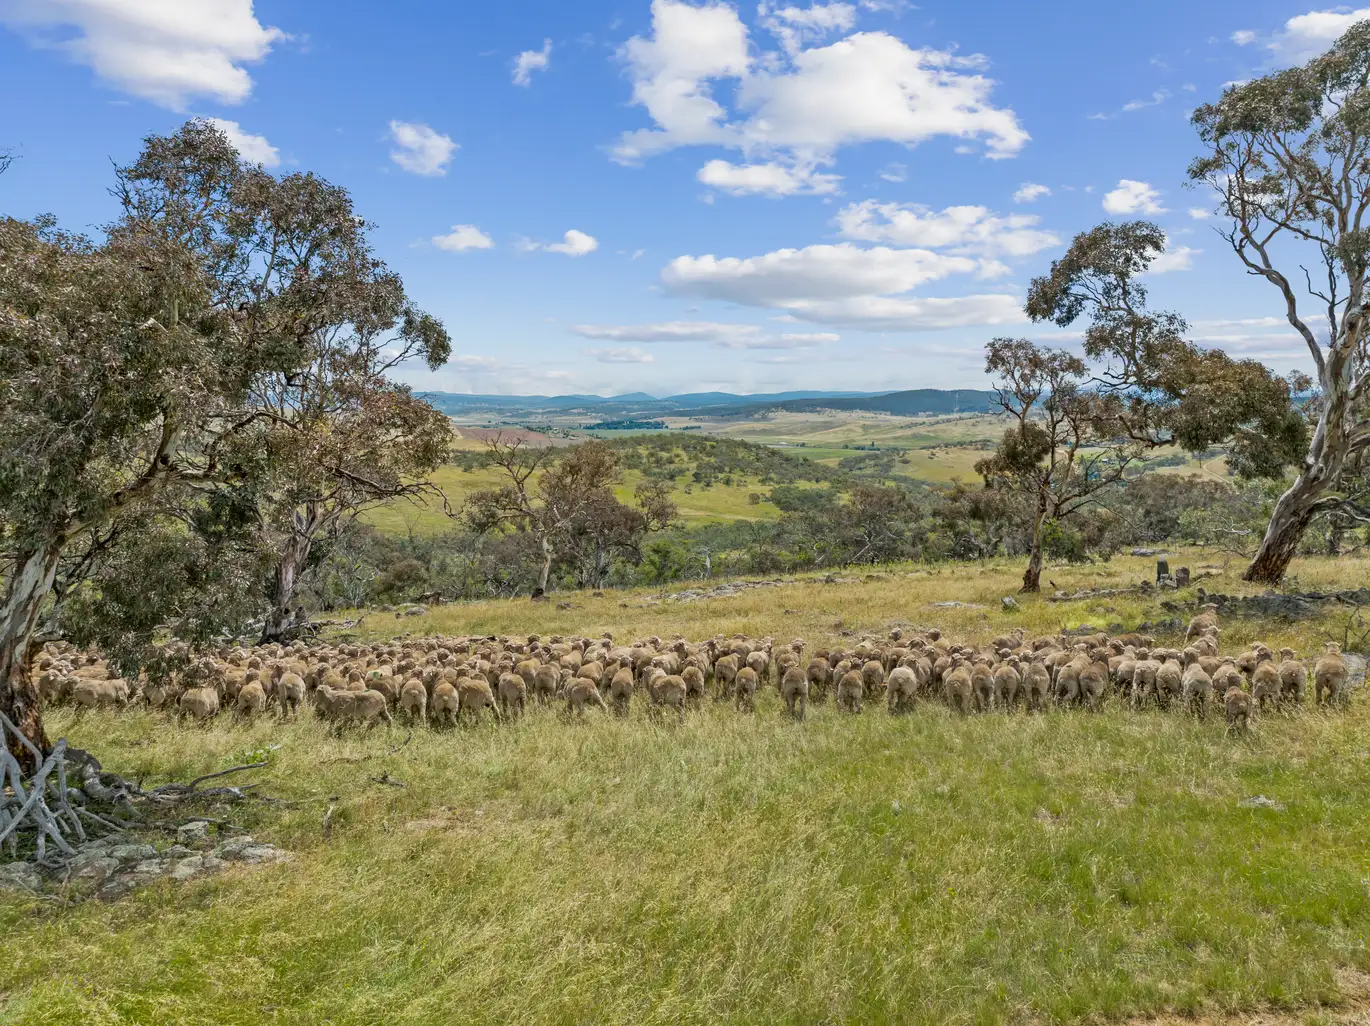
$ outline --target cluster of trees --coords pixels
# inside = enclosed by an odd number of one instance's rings
[[[447,360],[451,345],[443,325],[411,303],[400,280],[369,248],[367,223],[355,214],[348,192],[307,173],[276,176],[243,162],[223,134],[206,122],[192,121],[170,137],[149,137],[137,161],[115,170],[116,217],[95,239],[61,230],[52,218],[0,219],[0,711],[40,746],[47,743],[28,671],[35,647],[58,632],[101,644],[132,671],[161,631],[201,643],[255,611],[265,611],[263,637],[279,637],[290,623],[299,575],[317,541],[337,534],[362,508],[406,494],[447,458],[448,421],[387,376],[397,365],[417,359],[435,368]]]

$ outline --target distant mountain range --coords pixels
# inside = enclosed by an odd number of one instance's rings
[[[484,412],[507,414],[572,413],[582,410],[598,419],[672,415],[677,416],[745,417],[771,410],[806,412],[822,409],[879,412],[910,416],[989,411],[993,394],[987,391],[922,389],[889,393],[800,391],[745,395],[720,392],[692,393],[660,397],[637,393],[608,397],[589,395],[543,396],[474,395],[438,392],[420,394],[448,416]]]

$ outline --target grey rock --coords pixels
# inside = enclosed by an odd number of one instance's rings
[[[126,877],[121,876],[110,880],[98,889],[96,896],[102,900],[107,901],[116,900],[131,892],[136,885],[133,881]]]
[[[119,870],[120,862],[116,859],[102,856],[96,853],[82,853],[72,860],[69,866],[69,877],[74,880],[89,880],[99,882],[103,881]]]
[[[1020,608],[1019,604],[1015,598],[1007,596],[1001,599],[1002,608],[1006,611],[1015,611]]]
[[[166,873],[169,865],[168,860],[155,858],[142,861],[133,867],[133,873],[139,876],[159,876]]]
[[[181,859],[200,854],[192,849],[180,844],[176,844],[169,847],[162,853],[163,857],[174,859]]]
[[[177,841],[182,844],[192,844],[207,840],[209,835],[209,824],[203,821],[192,821],[184,824],[177,828]]]
[[[1263,795],[1258,795],[1241,800],[1238,804],[1240,808],[1254,809],[1253,808],[1269,809],[1277,811],[1283,811],[1286,807],[1281,803],[1275,801]]]
[[[270,864],[289,860],[291,856],[282,850],[270,845],[254,845],[244,849],[239,856],[240,861],[247,864]]]
[[[36,893],[41,890],[43,881],[41,876],[35,867],[28,863],[17,862],[0,865],[0,892],[7,891]]]
[[[172,879],[180,881],[187,880],[205,871],[205,861],[203,857],[195,856],[178,861],[172,866],[169,875]]]
[[[126,844],[112,847],[109,851],[109,856],[116,859],[129,862],[138,861],[154,858],[157,853],[155,848],[149,844]]]
[[[220,844],[212,850],[212,854],[217,857],[230,859],[238,857],[242,851],[257,844],[251,836],[244,836],[233,838]]]

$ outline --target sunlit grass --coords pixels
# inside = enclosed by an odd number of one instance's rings
[[[25,1024],[492,1023],[913,1023],[1095,1022],[1168,1009],[1192,1012],[1336,1001],[1338,966],[1370,970],[1370,847],[1370,715],[1360,693],[1345,713],[1264,717],[1249,740],[1226,739],[1220,720],[1120,710],[961,718],[932,703],[898,719],[875,707],[857,718],[817,706],[803,725],[788,722],[769,688],[753,717],[710,703],[680,724],[653,725],[637,705],[626,721],[596,715],[577,725],[548,709],[509,725],[418,732],[396,755],[405,727],[333,738],[315,721],[182,728],[156,714],[52,716],[51,730],[99,753],[107,767],[152,783],[223,769],[272,744],[272,766],[250,777],[289,806],[244,806],[230,812],[256,835],[297,852],[294,863],[180,885],[162,884],[120,902],[41,907],[10,895],[0,898],[0,1021]],[[1163,616],[1154,599],[1059,604],[1028,598],[1013,615],[999,607],[1019,568],[1001,563],[918,572],[908,567],[863,583],[797,582],[702,603],[665,603],[649,592],[570,597],[571,610],[521,601],[442,607],[421,623],[424,631],[708,634],[738,631],[822,641],[899,622],[937,624],[954,637],[980,638],[1021,622],[1030,632]],[[1047,568],[1062,586],[1119,585],[1152,572],[1150,560],[1122,558],[1100,568]],[[1311,651],[1325,626],[1227,622],[1228,648],[1257,636]],[[1302,560],[1295,569],[1304,587],[1361,584],[1370,560]],[[372,616],[362,633],[380,638],[415,624]],[[1254,794],[1272,797],[1282,810],[1240,808]],[[328,843],[320,826],[328,805],[338,806]],[[1209,586],[1237,591],[1235,570]],[[986,608],[936,609],[951,598]],[[1205,558],[1188,552],[1174,562],[1197,567]],[[374,783],[384,772],[407,788]]]

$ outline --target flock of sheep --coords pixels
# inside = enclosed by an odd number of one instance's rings
[[[905,713],[921,700],[942,700],[961,713],[1073,705],[1096,709],[1112,695],[1136,708],[1177,706],[1203,718],[1211,703],[1222,706],[1230,729],[1247,730],[1254,712],[1303,703],[1310,672],[1289,648],[1276,653],[1258,643],[1239,655],[1219,655],[1216,609],[1209,605],[1191,622],[1183,650],[1157,647],[1154,639],[1140,635],[1027,638],[1020,628],[981,647],[949,643],[936,629],[861,641],[850,649],[824,648],[807,655],[802,639],[785,644],[739,636],[694,643],[653,637],[626,645],[604,637],[437,638],[369,645],[295,645],[227,649],[199,660],[170,682],[119,680],[98,656],[59,645],[46,649],[35,667],[44,701],[93,708],[123,707],[136,700],[202,721],[230,708],[239,717],[255,717],[274,707],[281,718],[297,716],[306,703],[335,724],[392,722],[394,713],[418,723],[457,724],[465,717],[478,720],[487,707],[496,718],[521,715],[530,700],[539,704],[563,703],[569,716],[582,717],[587,704],[625,716],[640,694],[654,715],[669,710],[680,716],[709,696],[751,712],[759,687],[776,686],[790,716],[803,720],[809,702],[824,703],[830,694],[839,710],[858,713],[869,700],[883,701],[891,713]],[[1347,695],[1348,669],[1338,645],[1330,642],[1312,669],[1314,701],[1320,705],[1342,702]]]

